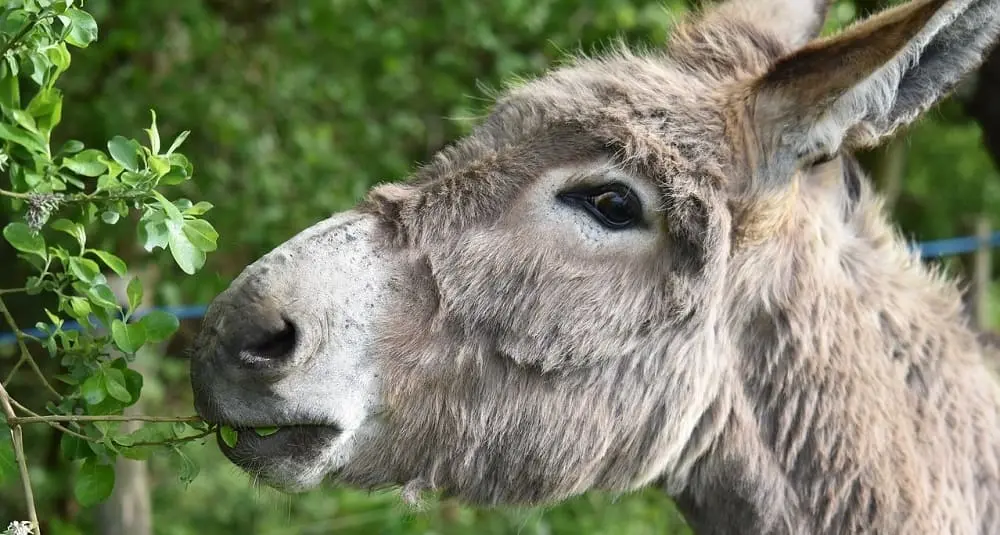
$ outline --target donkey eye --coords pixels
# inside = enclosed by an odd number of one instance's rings
[[[620,183],[611,183],[595,187],[562,193],[559,197],[562,201],[584,209],[603,225],[614,230],[621,230],[642,224],[642,206],[638,195],[627,186]]]

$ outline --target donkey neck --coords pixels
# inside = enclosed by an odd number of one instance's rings
[[[878,268],[886,277],[848,263],[839,266],[845,272],[797,273],[779,297],[772,294],[747,311],[734,336],[740,353],[727,398],[720,400],[729,422],[694,472],[690,488],[678,501],[700,533],[1000,533],[1000,399],[996,381],[982,361],[984,350],[962,314],[958,294],[923,272],[921,266],[906,266],[893,276],[882,263]],[[862,284],[845,284],[845,275]]]

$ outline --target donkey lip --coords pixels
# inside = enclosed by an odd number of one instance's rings
[[[280,426],[273,433],[262,436],[252,427],[232,427],[236,432],[236,440],[233,447],[226,443],[222,436],[221,428],[216,432],[219,448],[228,459],[239,466],[246,468],[259,468],[259,463],[269,458],[288,458],[314,455],[325,447],[326,443],[340,435],[342,431],[339,426],[320,424],[297,424]]]

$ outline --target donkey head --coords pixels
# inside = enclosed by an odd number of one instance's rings
[[[298,492],[331,478],[361,487],[412,483],[444,490],[474,504],[534,504],[559,500],[592,488],[622,491],[659,481],[673,494],[683,491],[698,463],[729,424],[732,407],[752,402],[739,387],[738,364],[750,351],[741,336],[753,310],[775,310],[796,284],[804,256],[833,270],[862,269],[875,253],[893,263],[909,259],[848,155],[851,149],[875,144],[938,102],[974,67],[1000,29],[999,0],[921,0],[885,12],[830,38],[814,41],[827,11],[824,0],[731,0],[700,13],[675,29],[664,51],[641,56],[622,51],[597,59],[584,59],[509,91],[482,124],[403,182],[375,187],[359,205],[308,228],[252,264],[212,303],[191,359],[196,408],[205,419],[238,429],[237,446],[219,445],[230,460],[274,487]],[[261,425],[281,427],[266,438],[250,430]]]

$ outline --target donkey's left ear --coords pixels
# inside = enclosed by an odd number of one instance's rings
[[[901,127],[910,123],[950,93],[965,75],[979,66],[985,54],[1000,34],[1000,0],[915,0],[858,23],[837,36],[815,42],[778,61],[768,73],[753,82],[748,93],[741,94],[748,107],[750,133],[757,144],[752,189],[786,185],[800,168],[835,155],[839,150],[874,146]]]

